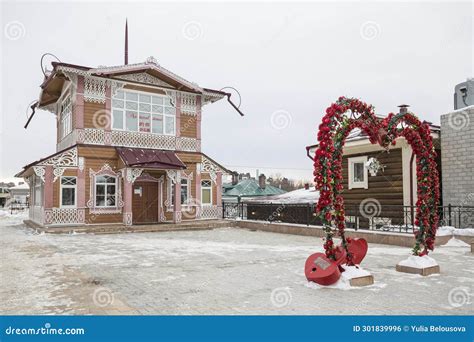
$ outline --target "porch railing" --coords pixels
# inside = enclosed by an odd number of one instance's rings
[[[222,211],[224,219],[256,220],[270,222],[277,222],[309,225],[322,225],[321,220],[315,212],[315,204],[292,204],[270,203],[230,203],[224,202]],[[412,206],[391,205],[375,206],[371,208],[358,205],[345,205],[346,221],[346,227],[356,229],[367,229],[383,231],[390,231],[404,233],[412,233],[415,223],[416,207]],[[440,220],[440,226],[453,226],[457,228],[465,228],[474,227],[474,206],[458,206],[448,205],[438,207],[438,211]]]

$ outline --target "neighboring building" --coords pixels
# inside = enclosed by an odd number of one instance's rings
[[[11,195],[10,196],[9,188],[5,186],[0,186],[0,207],[5,207],[5,206],[9,200]]]
[[[247,200],[253,198],[263,198],[276,195],[285,193],[286,191],[270,185],[266,183],[266,178],[263,174],[259,176],[258,181],[252,178],[240,180],[239,182],[234,181],[233,184],[223,184],[223,201],[228,202],[238,202],[242,200]]]
[[[474,207],[474,105],[448,113],[441,116],[441,146],[442,168],[443,202],[446,205],[450,204],[465,207],[469,206]],[[471,212],[470,216],[466,214],[465,226],[474,227],[474,217]]]
[[[385,225],[400,225],[411,221],[413,212],[405,210],[403,206],[415,206],[417,199],[416,160],[411,147],[403,137],[397,138],[395,146],[390,145],[389,152],[377,144],[372,144],[364,133],[358,129],[354,129],[346,140],[343,156],[342,169],[344,190],[342,194],[345,202],[347,217],[348,221],[360,226],[378,225],[378,220]],[[440,173],[440,127],[430,124],[434,145],[438,155],[437,161]],[[370,158],[375,158],[384,168],[375,175],[370,174],[366,165]],[[318,145],[306,146],[307,156],[312,160]],[[369,222],[368,217],[376,213],[377,218]],[[371,215],[369,210],[375,210]],[[366,205],[365,210],[360,207]],[[353,222],[358,219],[361,222]],[[362,211],[367,210],[367,214]]]
[[[159,65],[153,57],[143,63],[94,68],[64,63],[52,63],[54,69],[42,82],[37,108],[52,112],[57,118],[57,138],[56,153],[26,166],[17,176],[25,178],[31,187],[29,219],[39,225],[103,224],[122,223],[126,225],[163,222],[178,222],[182,220],[207,219],[221,217],[222,175],[230,172],[201,151],[201,113],[204,106],[219,100],[228,94],[221,91],[201,87],[184,79]]]
[[[470,78],[465,82],[463,82],[455,86],[454,101],[454,108],[455,110],[474,105],[474,78]]]
[[[28,204],[29,202],[29,195],[30,191],[29,187],[27,183],[20,182],[17,186],[12,187],[9,189],[11,196],[10,202],[14,203],[23,204]]]
[[[319,198],[319,191],[316,190],[315,187],[307,187],[291,191],[281,194],[261,198],[257,197],[248,201],[250,202],[267,203],[280,204],[307,204],[314,205],[318,202]]]

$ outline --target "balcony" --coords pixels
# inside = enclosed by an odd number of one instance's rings
[[[64,139],[57,144],[57,152],[77,143],[95,145],[104,145],[130,147],[147,148],[170,150],[177,151],[196,152],[200,152],[200,141],[194,138],[184,137],[179,137],[149,133],[121,131],[107,131],[103,129],[92,128],[76,129]]]

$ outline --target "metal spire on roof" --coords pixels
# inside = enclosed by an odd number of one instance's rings
[[[128,65],[128,20],[126,17],[125,34],[125,45],[124,60],[124,64],[127,65]]]

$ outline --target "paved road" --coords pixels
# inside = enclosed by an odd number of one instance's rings
[[[322,240],[318,238],[249,231],[236,228],[228,228],[205,231],[149,233],[111,235],[38,235],[31,230],[10,220],[0,220],[1,275],[0,314],[256,314],[472,314],[474,295],[474,257],[467,247],[440,247],[432,255],[441,266],[442,274],[425,277],[399,273],[394,270],[395,264],[409,255],[409,248],[375,245],[371,245],[363,266],[374,275],[375,284],[369,287],[345,290],[326,288],[308,284],[304,276],[303,267],[306,257],[316,251],[322,250]]]

